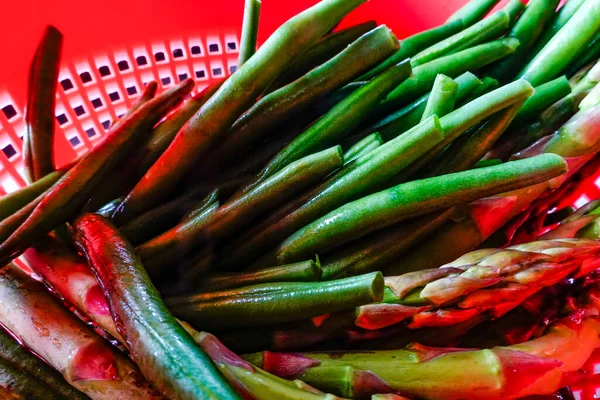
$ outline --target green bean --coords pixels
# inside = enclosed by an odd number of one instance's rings
[[[481,84],[476,88],[466,97],[458,104],[461,106],[465,104],[475,100],[480,97],[500,87],[500,83],[496,79],[486,76],[481,80]]]
[[[173,200],[142,214],[130,221],[122,227],[120,229],[124,236],[134,245],[138,245],[152,239],[178,224],[183,219],[190,219],[202,212],[209,206],[218,200],[218,190],[214,191],[207,196],[203,196],[204,191],[193,190],[185,193]],[[193,210],[194,214],[190,215]]]
[[[376,132],[368,136],[357,142],[344,153],[344,165],[351,161],[359,157],[359,155],[366,149],[371,147],[373,143],[377,144],[376,148],[384,143],[379,133]]]
[[[520,127],[537,119],[542,112],[553,104],[571,93],[571,86],[565,76],[562,76],[539,86],[535,87],[535,93],[529,98],[527,100],[515,118],[511,128]]]
[[[212,292],[227,289],[231,289],[258,284],[280,282],[302,282],[319,281],[322,275],[322,271],[319,260],[315,261],[302,261],[297,263],[273,267],[250,272],[222,274],[215,274],[205,277],[195,289],[199,291]]]
[[[403,81],[410,75],[411,69],[408,62],[403,62],[385,72],[348,96],[296,138],[276,155],[257,175],[251,183],[245,187],[242,193],[246,192],[290,163],[306,155],[332,145],[366,119],[371,111],[376,108],[389,92]],[[349,108],[353,112],[348,112]]]
[[[26,130],[24,137],[23,150],[24,170],[30,182],[37,181],[55,170],[53,146],[55,122],[54,113],[62,47],[63,35],[55,27],[48,25],[45,29],[43,36],[37,48],[29,71],[27,105],[25,118]]]
[[[200,220],[196,218],[184,222],[152,240],[141,245],[136,249],[141,258],[146,261],[146,266],[151,276],[157,276],[176,259],[188,254],[192,248],[208,242],[219,240],[234,233],[260,214],[279,204],[300,191],[310,186],[339,167],[343,164],[341,148],[337,146],[303,158],[289,165],[245,194],[229,201],[208,217]],[[194,275],[192,270],[189,275]]]
[[[501,164],[503,160],[495,158],[497,159],[487,159],[481,160],[474,165],[473,168],[479,168],[492,166]]]
[[[70,166],[53,172],[38,180],[29,185],[0,197],[0,221],[4,220],[17,212],[51,187],[67,172]]]
[[[399,48],[394,54],[377,66],[355,80],[357,81],[368,81],[393,66],[427,48],[457,33],[463,29],[463,24],[462,20],[456,20],[434,28],[420,32],[411,36],[401,40]]]
[[[112,130],[102,143],[87,154],[74,166],[53,186],[20,211],[0,223],[0,238],[4,239],[6,234],[10,235],[0,246],[0,264],[4,265],[10,260],[18,255],[38,239],[79,213],[93,191],[114,169],[143,138],[143,134],[157,122],[192,90],[194,82],[190,79],[145,104],[125,121]]]
[[[119,332],[123,338],[132,358],[148,381],[167,397],[185,400],[200,399],[240,399],[236,392],[232,389],[208,356],[193,340],[186,332],[168,310],[144,269],[132,246],[121,237],[117,229],[106,219],[95,214],[84,214],[74,224],[76,242],[98,279],[110,305],[110,310]]]
[[[485,16],[500,0],[471,0],[465,5],[457,11],[451,15],[447,22],[450,22],[458,20],[462,20],[465,26],[470,26],[474,24]]]
[[[37,384],[46,390],[50,387],[55,392],[50,395],[58,396],[62,397],[42,397],[41,400],[46,400],[50,398],[78,399],[80,400],[87,399],[87,396],[77,390],[65,381],[63,377],[55,370],[38,357],[34,355],[22,346],[12,337],[7,333],[0,329],[0,359],[2,364],[15,369],[37,381]],[[25,399],[30,399],[30,397],[25,397]]]
[[[464,142],[459,139],[450,145],[448,149],[434,162],[433,167],[428,170],[426,174],[427,177],[437,176],[449,173],[457,172],[469,169],[480,160],[492,147],[510,125],[521,108],[524,102],[520,102],[496,113],[490,120],[479,128],[470,136],[465,138]]]
[[[590,109],[596,106],[600,103],[600,84],[598,84],[595,88],[591,90],[589,94],[582,100],[579,107],[581,111],[585,111]]]
[[[516,71],[523,67],[526,57],[536,40],[541,34],[544,28],[553,16],[560,0],[531,0],[523,12],[508,36],[517,38],[520,42],[520,44],[516,51],[508,57],[492,65],[487,69],[487,73],[491,76],[501,81],[507,81],[511,79],[516,75]]]
[[[233,125],[227,134],[227,140],[217,144],[211,155],[213,159],[221,161],[228,161],[238,156],[240,152],[271,133],[285,122],[302,112],[316,100],[328,93],[341,87],[358,74],[361,73],[386,57],[397,48],[398,43],[391,31],[385,26],[381,26],[362,36],[332,59],[309,72],[299,79],[264,97],[241,116]]]
[[[382,273],[376,272],[355,277],[323,282],[308,282],[294,283],[290,282],[262,284],[223,291],[207,293],[199,293],[187,296],[167,298],[166,303],[178,318],[183,319],[198,327],[214,329],[239,327],[260,326],[266,324],[296,321],[328,313],[347,310],[359,305],[382,300],[384,284]]]
[[[421,118],[421,122],[433,115],[437,115],[438,117],[442,117],[453,111],[456,99],[456,94],[458,90],[458,83],[450,78],[440,73],[436,78],[425,108],[425,109]]]
[[[234,266],[254,259],[277,244],[280,240],[309,223],[348,202],[386,187],[387,182],[433,147],[443,139],[443,135],[438,118],[434,116],[402,135],[386,143],[364,157],[366,160],[357,159],[350,163],[317,187],[272,213],[267,218],[230,244],[216,262],[226,267]],[[269,265],[267,260],[261,266]]]
[[[445,133],[444,140],[405,170],[394,179],[395,184],[405,181],[419,172],[442,152],[446,147],[457,139],[461,134],[477,125],[487,118],[497,112],[515,104],[524,101],[531,96],[534,90],[529,83],[523,80],[518,80],[493,91],[478,98],[470,102],[442,118],[441,123]]]
[[[478,69],[488,64],[504,57],[514,52],[518,45],[518,40],[513,38],[507,38],[476,46],[434,60],[414,68],[412,77],[399,86],[389,94],[387,98],[381,103],[382,108],[381,112],[385,112],[405,105],[409,103],[419,96],[430,90],[437,75],[441,73],[450,77],[454,78],[470,70]]]
[[[387,190],[370,195],[344,205],[299,230],[280,244],[272,254],[279,264],[318,252],[323,252],[397,222],[462,203],[542,182],[566,172],[566,163],[560,156],[545,154],[533,158],[505,163],[497,166],[476,169],[402,184]]]
[[[312,106],[311,104],[310,110],[316,115],[322,116],[328,112],[334,107],[353,93],[357,90],[365,86],[369,81],[355,81],[345,85],[341,88],[327,95],[322,98],[317,100]]]
[[[594,38],[589,42],[587,46],[582,49],[575,60],[570,64],[566,70],[565,74],[569,77],[573,76],[580,70],[590,63],[594,62],[600,58],[600,32],[598,32]]]
[[[551,22],[550,22],[534,45],[531,50],[531,55],[530,60],[541,51],[544,47],[555,35],[570,19],[586,0],[568,0],[555,15]]]
[[[323,280],[334,279],[366,273],[387,268],[394,265],[397,258],[422,240],[439,229],[450,220],[455,213],[455,209],[449,209],[444,211],[401,222],[372,233],[363,238],[349,243],[331,252],[324,254],[322,258]]]
[[[368,154],[374,154],[373,151],[378,148],[383,144],[383,140],[379,139],[381,140],[376,140],[371,142],[363,148],[353,157],[346,159],[344,165],[345,165],[355,160],[355,159],[362,158]]]
[[[430,93],[423,96],[406,106],[382,119],[369,127],[358,135],[363,135],[367,133],[376,131],[380,133],[385,140],[390,140],[418,124],[423,114],[430,95]],[[474,91],[482,82],[476,76],[469,72],[467,72],[454,79],[458,85],[458,89],[456,95],[456,102],[461,101]]]
[[[303,53],[266,89],[265,93],[270,93],[286,85],[304,75],[314,68],[328,61],[342,51],[349,45],[364,34],[376,28],[377,26],[376,21],[367,21],[333,33],[327,34]]]
[[[114,129],[136,111],[144,104],[154,98],[157,92],[158,87],[158,83],[156,81],[152,81],[147,84],[144,91],[140,97],[130,106],[124,114],[112,123],[110,129]]]
[[[589,0],[582,4],[575,14],[529,63],[521,72],[518,76],[529,81],[534,85],[539,85],[557,77],[571,62],[577,55],[578,51],[586,45],[594,36],[600,27],[600,0]]]
[[[170,195],[184,176],[220,136],[222,136],[241,114],[245,112],[261,93],[287,66],[341,19],[346,14],[366,0],[323,0],[316,5],[299,14],[286,22],[258,49],[254,56],[229,77],[211,98],[179,132],[171,144],[129,194],[113,216],[114,221],[125,220],[157,205]]]
[[[525,5],[522,0],[510,0],[506,6],[503,9],[508,15],[510,19],[510,26],[512,27],[518,19],[521,14],[525,8]]]
[[[245,4],[241,38],[238,59],[238,68],[242,65],[255,53],[257,44],[257,37],[259,22],[261,4],[261,0],[246,0]]]
[[[121,162],[117,168],[120,172],[118,179],[108,179],[101,183],[84,207],[84,211],[94,211],[102,205],[115,198],[125,196],[167,148],[177,133],[181,128],[213,94],[222,82],[218,82],[208,87],[186,101],[153,129],[142,143],[138,145],[131,155]]]
[[[414,67],[421,65],[445,55],[452,54],[499,37],[508,29],[510,20],[508,12],[500,11],[460,32],[425,49],[411,57],[411,65]]]
[[[4,399],[17,400],[43,400],[52,399],[67,400],[70,398],[57,392],[51,387],[34,377],[20,370],[0,357],[0,397]]]

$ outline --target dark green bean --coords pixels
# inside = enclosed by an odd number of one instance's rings
[[[242,33],[240,41],[238,60],[238,68],[242,65],[255,53],[257,44],[257,37],[261,4],[261,0],[245,0],[244,16],[242,26]]]
[[[126,220],[159,204],[172,193],[185,175],[210,148],[213,143],[226,132],[239,116],[249,108],[268,85],[294,60],[353,9],[366,0],[322,0],[317,4],[292,18],[278,28],[271,36],[244,65],[228,78],[219,89],[201,109],[179,132],[171,144],[129,194],[113,216],[114,221]]]
[[[166,302],[175,315],[202,329],[231,328],[258,326],[266,324],[296,321],[328,313],[346,310],[374,301],[380,301],[383,296],[384,283],[382,273],[376,272],[355,277],[323,282],[308,282],[294,283],[290,282],[262,284],[223,291],[168,298]]]
[[[63,38],[62,34],[55,27],[48,25],[45,29],[43,36],[36,50],[29,72],[27,105],[25,118],[26,126],[26,132],[23,139],[25,173],[27,174],[30,182],[34,182],[54,171],[54,144],[55,118],[54,114]]]

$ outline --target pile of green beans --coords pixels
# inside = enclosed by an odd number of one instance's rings
[[[433,269],[423,275],[412,272],[437,267],[467,253],[505,227],[515,228],[541,207],[535,200],[559,195],[572,186],[570,176],[598,154],[600,144],[600,0],[569,0],[558,10],[559,0],[508,1],[505,7],[491,13],[500,0],[472,0],[439,25],[403,38],[373,20],[335,29],[340,20],[367,0],[323,0],[285,22],[261,44],[261,0],[245,0],[237,70],[192,96],[195,83],[191,78],[164,92],[152,81],[95,148],[68,165],[56,169],[53,149],[55,106],[63,36],[51,25],[44,32],[29,68],[26,122],[22,156],[29,185],[0,198],[0,267],[0,340],[0,394],[16,398],[181,399],[332,400],[333,396],[286,378],[286,370],[326,371],[299,355],[266,358],[282,364],[260,369],[233,353],[216,338],[236,349],[342,349],[358,350],[390,339],[390,347],[420,337],[445,346],[481,322],[456,302],[432,309],[415,290],[400,299],[389,282],[407,282],[419,289],[421,276],[442,273],[445,281],[478,286],[484,295],[500,289],[498,277],[486,270]],[[318,389],[328,391],[328,378],[351,386],[350,397],[359,399],[361,383],[378,393],[387,391],[365,365],[332,369]],[[22,254],[40,283],[27,276],[13,261]],[[502,315],[523,301],[487,309],[485,316]],[[367,310],[375,325],[360,324],[360,310]],[[49,363],[42,363],[11,337],[18,339]],[[521,251],[518,256],[541,260],[544,254]],[[406,312],[419,329],[407,334]],[[587,226],[585,236],[597,236],[597,226]],[[426,283],[435,296],[446,289]],[[501,295],[517,289],[508,280]],[[433,350],[412,349],[424,358]],[[389,314],[397,322],[393,328],[385,320]],[[371,400],[387,399],[384,392]],[[76,317],[93,324],[94,331]],[[593,240],[584,245],[596,249]]]

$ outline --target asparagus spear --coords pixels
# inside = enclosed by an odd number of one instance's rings
[[[354,398],[363,398],[374,393],[402,393],[427,399],[511,399],[531,395],[552,393],[565,384],[565,379],[569,374],[581,368],[593,350],[600,346],[600,324],[596,321],[600,311],[598,297],[599,284],[597,276],[594,272],[588,278],[587,284],[574,302],[575,312],[553,323],[544,335],[536,339],[515,345],[485,349],[435,348],[415,344],[404,350],[348,352],[343,351],[322,353],[281,353],[265,352],[243,356],[246,360],[276,375],[290,379],[300,379],[323,390]],[[577,257],[577,249],[570,252]],[[471,385],[464,382],[476,382]]]
[[[168,397],[180,399],[235,399],[239,398],[204,352],[194,344],[193,340],[183,329],[169,312],[151,282],[132,247],[106,219],[94,214],[84,214],[75,223],[75,241],[85,255],[109,302],[113,320],[118,321],[117,328],[133,358],[146,378]]]
[[[62,242],[54,238],[46,236],[24,252],[23,257],[33,272],[60,297],[72,305],[86,317],[97,324],[116,339],[122,341],[110,314],[108,304],[96,279],[87,265],[86,260],[77,255]]]
[[[600,148],[600,106],[577,114],[555,134],[548,138],[542,140],[521,156],[528,156],[552,152],[569,159],[569,173],[553,180],[524,189],[505,193],[500,196],[483,199],[470,204],[460,220],[447,225],[425,241],[415,247],[407,254],[394,262],[388,272],[393,273],[404,272],[403,266],[409,265],[415,269],[425,269],[439,266],[475,248],[513,217],[523,211],[537,198],[552,191],[584,164],[589,161]]]
[[[365,398],[376,393],[402,393],[426,399],[515,399],[534,394],[551,394],[564,385],[563,381],[569,374],[582,366],[593,351],[600,346],[599,334],[600,326],[594,316],[598,314],[597,304],[588,305],[590,316],[579,318],[577,325],[568,317],[555,323],[544,336],[522,344],[488,349],[470,349],[432,348],[416,344],[404,350],[356,352],[300,353],[264,353],[245,356],[247,360],[272,373],[288,379],[300,379],[320,389],[351,398]]]
[[[247,0],[245,3],[243,23],[242,26],[242,34],[238,58],[238,67],[242,66],[256,51],[257,41],[257,37],[259,21],[261,2],[260,0]]]
[[[208,333],[195,331],[189,324],[182,322],[182,326],[207,353],[213,360],[229,381],[236,388],[247,398],[259,400],[270,400],[274,398],[285,400],[343,400],[338,397],[321,392],[298,380],[290,381],[277,377],[248,363],[225,347],[216,337]]]
[[[54,113],[63,36],[55,27],[48,25],[45,30],[42,38],[37,48],[30,67],[28,84],[27,111],[25,118],[26,124],[23,147],[24,151],[23,157],[25,166],[25,171],[30,182],[35,182],[54,171],[54,155],[53,151],[54,129],[55,124]]]
[[[112,399],[116,398],[139,399],[159,399],[163,397],[147,383],[135,365],[107,341],[103,339],[77,318],[56,299],[39,283],[32,280],[14,266],[10,266],[0,271],[0,322],[22,343],[59,371],[70,384],[93,399]]]
[[[346,14],[366,0],[324,0],[286,22],[262,45],[251,59],[225,81],[221,87],[190,121],[179,132],[169,147],[154,164],[126,198],[113,217],[118,222],[140,213],[157,205],[171,194],[175,187],[194,164],[210,147],[255,100],[260,94],[288,65],[293,60],[317,40]]]

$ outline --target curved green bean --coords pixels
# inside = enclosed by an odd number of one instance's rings
[[[242,65],[255,53],[257,44],[257,37],[260,14],[261,2],[260,0],[246,0],[245,4],[244,13],[238,58],[238,68]]]

